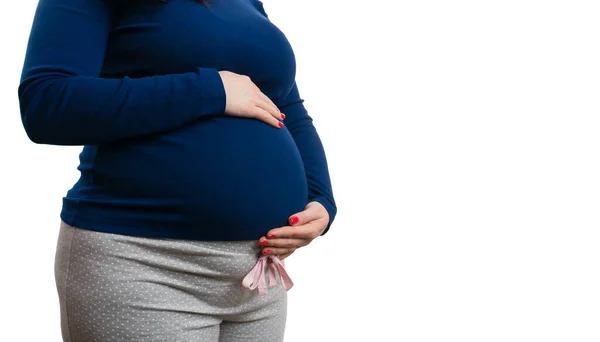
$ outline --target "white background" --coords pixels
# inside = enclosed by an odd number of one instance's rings
[[[297,285],[290,291],[286,342],[313,341],[486,341],[600,341],[600,22],[598,1],[543,1],[521,0],[487,1],[451,1],[333,0],[313,2],[293,0],[263,0],[267,13],[291,40],[297,55],[299,88],[327,150],[339,216],[328,234],[286,260],[288,270]],[[53,273],[53,260],[62,197],[76,180],[79,148],[36,145],[28,141],[20,122],[17,87],[36,1],[28,0],[4,2],[0,17],[2,50],[0,103],[1,283],[2,341],[60,341],[59,313]]]

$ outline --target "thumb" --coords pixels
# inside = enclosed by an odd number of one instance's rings
[[[305,208],[305,210],[294,214],[289,217],[288,220],[291,226],[303,225],[319,218],[318,211],[316,207],[309,204]]]

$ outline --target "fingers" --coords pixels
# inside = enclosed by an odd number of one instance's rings
[[[283,127],[282,121],[285,117],[270,98],[265,94],[261,90],[252,80],[249,76],[238,74],[222,70],[219,73],[225,89],[226,97],[225,115],[257,119],[277,128]]]
[[[269,247],[262,250],[263,255],[275,255],[279,256],[293,253],[297,248],[275,248]]]
[[[314,201],[307,204],[304,210],[289,217],[290,226],[279,227],[271,230],[266,234],[266,238],[260,238],[259,243],[263,248],[263,254],[268,255],[275,255],[286,256],[292,253],[298,248],[306,246],[316,238],[320,236],[327,226],[329,219],[327,211],[323,205],[318,202]]]
[[[285,117],[279,110],[276,105],[272,102],[270,98],[263,93],[257,86],[256,91],[257,97],[255,104],[258,110],[257,111],[258,119],[262,120],[269,124],[273,125],[275,127],[279,128],[283,127],[283,123],[279,121]],[[267,117],[270,115],[272,118]]]
[[[281,238],[268,240],[270,239],[261,238],[259,241],[259,244],[264,247],[275,248],[296,248],[303,247],[309,244],[310,241],[308,241],[305,239]]]
[[[262,251],[263,255],[277,255],[281,257],[283,255],[287,256],[294,252],[298,248],[308,245],[309,240],[301,239],[281,239],[269,240],[262,238],[259,240],[259,244],[264,247]]]
[[[267,234],[268,241],[285,238],[292,239],[299,239],[312,240],[318,237],[322,228],[322,226],[326,226],[326,222],[320,222],[324,220],[317,220],[304,224],[304,225],[286,226],[270,230]]]
[[[301,239],[289,239],[285,238],[272,240],[262,238],[259,240],[259,244],[264,247],[262,251],[263,255],[276,255],[280,256],[285,255],[286,257],[292,253],[298,248],[303,247],[309,244],[311,240]]]
[[[258,106],[256,106],[253,112],[253,116],[257,119],[262,121],[277,128],[279,128],[283,127],[283,123],[281,123],[278,119],[274,117],[272,113]]]
[[[275,255],[279,256],[292,253],[297,249],[295,248],[266,248],[264,249],[263,250],[263,254],[266,255]]]
[[[264,105],[270,108],[261,107],[266,110],[273,115],[276,119],[281,120],[285,119],[285,114],[281,113],[277,106],[273,103],[271,99],[261,91],[259,89],[259,94],[260,98],[264,101]]]
[[[300,225],[323,218],[328,214],[325,208],[321,203],[317,202],[311,202],[306,205],[305,210],[292,215],[288,219],[289,223],[293,226]]]
[[[329,217],[327,211],[321,203],[317,202],[310,202],[303,211],[297,213],[290,216],[288,220],[291,226],[286,226],[270,230],[266,235],[268,239],[279,238],[314,239],[319,236],[326,228],[329,221]]]

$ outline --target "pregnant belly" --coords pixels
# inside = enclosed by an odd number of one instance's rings
[[[202,120],[175,131],[129,142],[99,147],[93,169],[94,186],[109,197],[123,199],[120,203],[126,207],[129,199],[131,210],[142,211],[146,215],[160,215],[188,227],[192,226],[198,229],[261,230],[259,236],[269,229],[285,225],[290,215],[303,209],[307,202],[308,190],[303,164],[298,150],[289,132],[285,127],[278,129],[256,120],[220,116]]]

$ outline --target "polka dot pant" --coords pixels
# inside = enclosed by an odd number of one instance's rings
[[[70,226],[62,222],[59,236],[55,264],[55,275],[60,303],[62,336],[66,342],[235,342],[282,342],[286,321],[287,293],[280,285],[270,288],[265,296],[258,296],[257,292],[241,287],[242,278],[255,266],[260,249],[255,241],[196,241],[138,237],[92,231]]]

